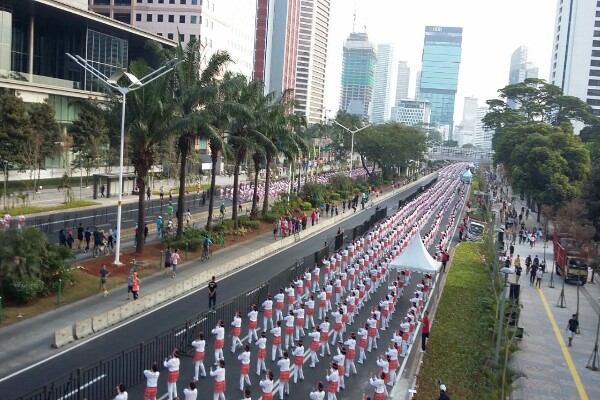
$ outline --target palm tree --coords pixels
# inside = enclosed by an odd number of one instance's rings
[[[185,202],[185,194],[188,157],[196,140],[200,137],[207,139],[212,142],[217,142],[221,140],[211,123],[213,117],[205,107],[216,99],[218,90],[217,78],[221,75],[223,67],[230,61],[229,53],[220,51],[213,55],[204,68],[202,68],[202,48],[199,42],[192,40],[187,45],[185,49],[179,44],[176,56],[184,61],[175,73],[175,85],[174,94],[177,106],[177,118],[171,129],[178,135],[177,145],[180,157],[179,192],[177,208],[178,225],[177,230],[177,237],[180,238],[183,232],[183,221]]]
[[[169,124],[173,114],[174,106],[169,89],[169,83],[167,79],[159,79],[128,95],[126,106],[126,130],[129,135],[129,151],[130,159],[138,178],[138,227],[136,251],[142,253],[144,246],[143,238],[145,219],[145,192],[148,172],[155,163],[158,146],[170,129]],[[131,72],[137,76],[144,76],[151,71],[149,66],[143,61],[133,61],[130,66]]]

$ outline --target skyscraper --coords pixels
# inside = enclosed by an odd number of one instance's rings
[[[396,84],[395,103],[402,99],[406,99],[409,98],[408,93],[409,88],[410,72],[407,61],[399,61],[397,68],[397,79]]]
[[[527,61],[528,50],[526,46],[519,46],[513,53],[511,58],[508,84],[514,84],[522,82],[528,78],[538,78],[538,69],[534,63]],[[508,100],[509,107],[515,107],[516,103],[512,100]]]
[[[489,107],[477,107],[477,115],[475,123],[475,132],[473,136],[473,145],[479,148],[486,149],[492,149],[492,139],[494,134],[494,130],[489,130],[485,128],[483,123],[483,119],[489,111]]]
[[[327,52],[329,28],[330,8],[330,0],[300,0],[300,16],[296,78],[294,95],[298,104],[295,108],[295,112],[306,116],[308,124],[323,122],[325,111],[324,99]]]
[[[351,114],[359,115],[364,118],[369,118],[371,110],[375,77],[375,72],[377,61],[377,55],[375,45],[370,42],[366,33],[352,33],[344,43],[343,52],[342,82],[340,101],[340,110],[344,110]]]
[[[449,127],[450,136],[452,140],[452,131],[454,124],[453,118],[458,80],[459,69],[461,58],[462,28],[455,27],[426,26],[422,62],[422,66],[420,82],[420,98],[430,100],[432,108],[431,123],[440,126],[445,125]]]
[[[551,70],[550,82],[562,88],[565,95],[578,97],[592,107],[594,115],[600,116],[600,1],[584,0],[558,0],[555,27],[553,49],[550,72]],[[576,132],[582,127],[576,125]]]
[[[416,76],[415,95],[415,99],[420,99],[421,97],[421,92],[420,88],[421,82],[421,70],[418,70]]]
[[[265,93],[276,91],[280,94],[286,90],[295,88],[297,57],[297,51],[299,31],[300,0],[258,0],[257,7],[256,37],[254,67],[254,78],[262,80],[265,85]]]
[[[391,107],[392,103],[391,94],[391,88],[393,76],[393,67],[394,49],[392,44],[380,44],[378,46],[373,95],[371,118],[371,122],[375,124],[385,123],[390,120]]]

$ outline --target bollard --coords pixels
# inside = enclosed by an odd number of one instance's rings
[[[60,278],[58,282],[57,300],[57,305],[60,305],[61,292],[62,286],[62,281]]]
[[[160,251],[160,256],[159,267],[162,267],[163,265],[163,251]]]
[[[131,272],[135,272],[135,259],[133,259],[131,263],[130,273]]]
[[[190,243],[186,242],[186,246],[185,250],[186,254],[186,262],[188,259],[188,254],[189,244]]]

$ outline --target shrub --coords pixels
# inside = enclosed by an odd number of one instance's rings
[[[188,250],[193,251],[194,251],[202,247],[204,240],[204,238],[198,237],[197,238],[193,238],[191,239],[187,242]]]
[[[34,277],[28,277],[21,280],[5,280],[4,285],[4,292],[8,299],[23,303],[26,303],[37,296],[37,295],[43,291],[44,287],[44,283],[41,279]]]
[[[268,212],[268,213],[261,215],[260,215],[259,219],[263,221],[272,223],[280,218],[281,217],[273,212]]]
[[[47,296],[58,289],[58,280],[62,281],[63,287],[67,287],[68,283],[73,282],[70,261],[76,258],[71,250],[66,247],[53,244],[46,244],[44,252],[42,256],[42,275],[41,277],[44,283],[43,295]]]
[[[331,193],[330,196],[330,200],[335,201],[339,201],[340,199],[340,194],[338,193]]]
[[[350,191],[354,186],[354,181],[352,178],[348,177],[341,173],[339,173],[334,175],[330,178],[329,187],[336,192],[345,191]]]
[[[248,220],[241,224],[241,226],[248,229],[257,230],[260,228],[260,223],[261,222],[257,221]]]
[[[321,184],[313,183],[306,183],[303,187],[301,191],[300,196],[304,201],[310,202],[313,207],[317,207],[324,202],[327,197],[327,186]]]
[[[341,200],[345,200],[349,198],[351,192],[343,190],[338,192]]]
[[[312,204],[310,202],[306,201],[301,203],[300,208],[303,211],[308,211],[312,210]]]

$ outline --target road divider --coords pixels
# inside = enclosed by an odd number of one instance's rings
[[[165,288],[143,296],[137,301],[123,305],[97,315],[91,318],[92,329],[95,333],[126,320],[133,316],[147,311],[164,302],[180,296],[187,292],[206,286],[213,275],[220,279],[234,272],[247,267],[256,262],[291,246],[298,241],[302,241],[318,234],[324,229],[338,224],[358,213],[363,211],[358,209],[355,213],[350,211],[335,216],[322,219],[314,226],[310,226],[296,234],[280,240],[273,241],[273,243],[251,252],[234,260],[218,265],[211,266],[207,269],[175,283]],[[77,331],[77,323],[56,331],[53,347],[58,348],[74,341],[73,330]],[[389,190],[375,199],[372,203],[377,204],[397,194],[399,190],[406,190],[421,184],[435,175],[435,173],[426,176],[399,189]],[[62,334],[70,330],[70,342],[68,336],[62,340]],[[56,340],[57,332],[61,339]],[[199,260],[193,260],[189,262],[196,262]],[[80,337],[76,335],[78,339],[85,336]],[[370,205],[366,210],[370,209]]]
[[[92,318],[85,318],[87,319],[81,320],[76,322],[74,326],[74,335],[75,339],[81,339],[94,333],[92,326]]]
[[[73,326],[68,326],[57,330],[54,333],[54,338],[52,346],[55,348],[59,348],[76,340],[73,335]]]

